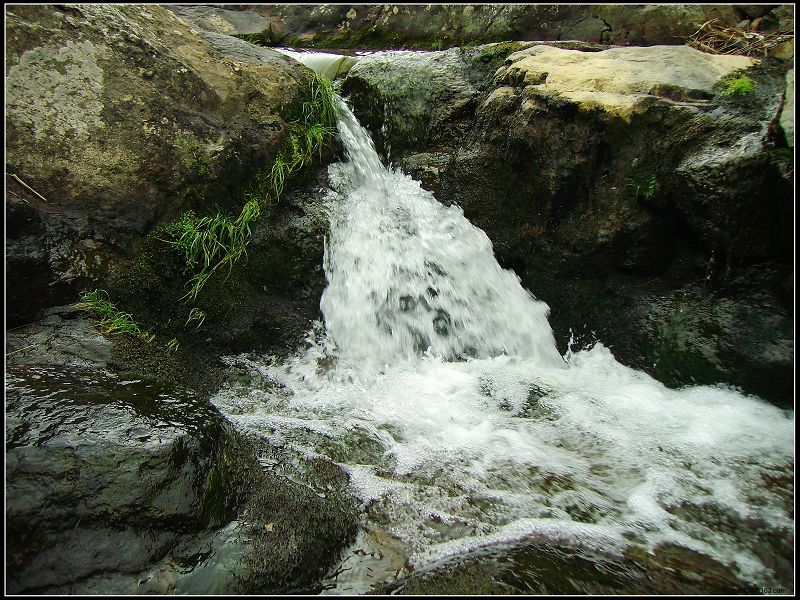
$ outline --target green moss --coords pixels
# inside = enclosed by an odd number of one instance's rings
[[[209,157],[205,145],[190,132],[177,132],[175,138],[175,143],[177,148],[181,150],[180,155],[183,163],[189,171],[194,173],[198,178],[206,178],[209,174]]]
[[[233,36],[255,45],[270,47],[281,45],[283,42],[284,36],[282,36],[273,31],[271,22],[268,27],[260,33],[232,34]]]
[[[447,47],[447,43],[445,39],[441,38],[436,38],[430,42],[430,50],[441,50]]]
[[[289,47],[293,47],[297,48],[300,47],[304,47],[307,45],[307,41],[301,37],[293,36],[288,39],[286,43]]]
[[[509,55],[528,47],[528,44],[523,42],[512,42],[504,41],[483,48],[476,58],[476,60],[486,65],[486,71],[494,72],[501,66]]]
[[[724,87],[721,93],[726,96],[745,96],[753,92],[755,84],[751,79],[746,76],[734,77],[730,76],[726,78],[723,78],[722,82]]]

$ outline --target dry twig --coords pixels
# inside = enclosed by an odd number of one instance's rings
[[[23,181],[15,174],[10,174],[8,175],[21,185],[34,194],[46,203],[48,202],[44,196],[43,196]]]
[[[793,32],[788,31],[768,32],[757,32],[722,26],[712,20],[703,24],[687,41],[687,45],[707,53],[728,55],[735,54],[756,57],[767,57],[770,50],[793,39]]]

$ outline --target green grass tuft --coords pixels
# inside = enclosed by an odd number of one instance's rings
[[[98,314],[101,318],[98,324],[102,333],[107,334],[116,334],[127,333],[138,337],[149,343],[156,337],[152,334],[143,331],[134,320],[131,314],[120,311],[110,300],[107,291],[95,289],[90,291],[89,290],[81,292],[79,306],[90,310]]]
[[[185,324],[187,327],[192,321],[197,321],[197,324],[194,330],[198,330],[202,325],[206,317],[205,312],[195,307],[190,310],[188,318]]]
[[[238,217],[234,218],[220,212],[214,215],[199,217],[191,210],[163,228],[166,238],[158,238],[172,246],[184,257],[187,269],[195,272],[187,283],[189,290],[184,298],[195,299],[213,273],[224,267],[229,271],[242,256],[246,256],[246,247],[252,236],[252,227],[266,206],[279,200],[289,177],[313,161],[315,154],[321,157],[323,147],[334,136],[338,110],[332,81],[312,71],[298,118],[290,123],[288,137],[265,176],[260,173],[242,194],[245,203]]]
[[[652,174],[646,181],[642,180],[638,181],[627,177],[628,185],[625,187],[634,189],[635,198],[634,199],[638,201],[640,197],[650,202],[655,196],[658,186],[656,175]]]
[[[183,255],[187,267],[191,270],[199,269],[189,281],[190,289],[184,297],[194,299],[213,273],[225,265],[230,269],[240,257],[246,253],[246,246],[252,235],[252,226],[261,214],[261,203],[255,199],[250,199],[243,207],[239,216],[235,219],[221,213],[212,216],[198,217],[191,211],[186,212],[177,220],[167,225],[164,229],[169,239],[163,240],[169,243]]]
[[[745,96],[753,92],[755,84],[752,80],[745,76],[741,76],[737,78],[729,78],[723,81],[724,87],[722,94],[726,96]]]

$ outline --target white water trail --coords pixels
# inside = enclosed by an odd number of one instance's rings
[[[230,387],[214,400],[239,426],[307,454],[331,456],[350,473],[352,485],[363,502],[365,531],[383,530],[416,566],[482,545],[533,536],[558,543],[619,553],[632,544],[649,550],[668,541],[735,565],[743,578],[762,583],[770,572],[763,562],[765,538],[778,546],[792,537],[793,517],[784,497],[792,492],[794,414],[733,390],[710,386],[670,390],[644,373],[622,366],[603,345],[563,358],[558,354],[547,319],[548,308],[521,286],[517,276],[497,265],[488,236],[467,221],[459,207],[442,205],[409,176],[383,167],[368,135],[342,101],[339,130],[349,161],[330,167],[333,190],[329,193],[331,229],[324,260],[328,283],[321,302],[325,325],[309,338],[309,349],[288,361],[236,359],[264,379],[267,385],[249,389]]]

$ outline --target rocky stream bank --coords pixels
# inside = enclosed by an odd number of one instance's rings
[[[256,593],[317,592],[359,530],[359,511],[346,472],[328,458],[311,458],[238,430],[208,400],[222,385],[265,382],[219,357],[241,353],[292,354],[320,313],[328,219],[322,198],[329,185],[327,165],[343,156],[336,140],[328,139],[291,177],[250,228],[244,257],[214,275],[193,299],[186,296],[192,270],[164,231],[184,215],[236,214],[284,155],[314,89],[311,71],[285,54],[238,39],[249,34],[312,47],[453,48],[421,53],[380,53],[359,58],[340,80],[341,90],[385,160],[414,176],[444,204],[456,206],[491,238],[497,260],[551,307],[549,319],[561,353],[603,341],[621,363],[645,371],[673,388],[696,383],[733,385],[785,408],[793,407],[794,69],[786,56],[747,57],[706,54],[682,44],[709,17],[768,31],[794,19],[789,7],[703,7],[682,9],[619,7],[530,11],[526,7],[435,10],[425,15],[396,6],[331,7],[301,14],[293,7],[163,7],[152,5],[7,6],[6,268],[6,502],[8,593]],[[698,581],[689,564],[708,574],[697,593],[734,593],[740,584],[727,567],[672,547],[607,566],[609,579],[555,548],[528,545],[416,575],[379,591],[475,593],[474,581],[492,581],[483,592],[683,593]],[[100,333],[97,313],[78,303],[82,290],[103,289],[119,311],[135,319],[140,335]],[[793,578],[790,543],[768,557],[784,584]],[[551,576],[568,562],[574,570],[575,589],[556,587]]]

